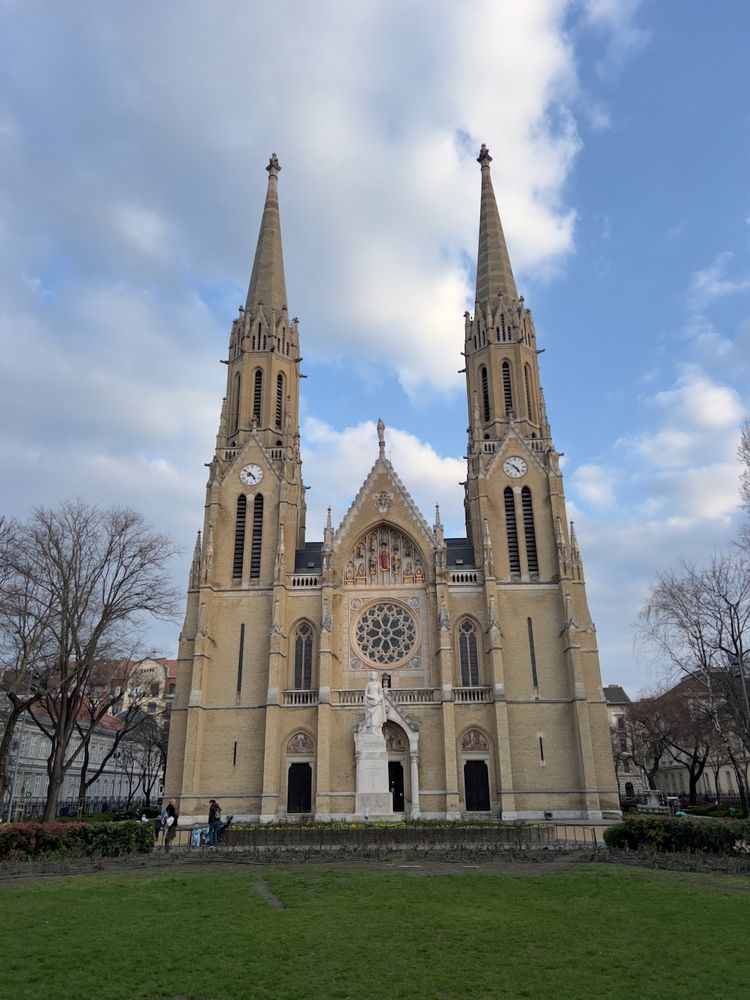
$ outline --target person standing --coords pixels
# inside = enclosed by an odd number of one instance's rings
[[[175,838],[177,830],[178,815],[173,801],[170,801],[165,810],[162,820],[162,826],[164,834],[163,838],[164,842],[164,851],[169,852],[171,845]]]
[[[221,808],[217,800],[211,799],[209,804],[208,827],[209,825],[208,835],[206,841],[207,846],[216,846],[218,843],[218,838],[221,825]]]

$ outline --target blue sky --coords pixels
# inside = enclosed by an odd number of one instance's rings
[[[748,406],[750,355],[750,7],[727,0],[710,11],[697,0],[673,4],[634,0],[436,0],[250,4],[45,2],[0,0],[0,437],[4,510],[22,517],[32,506],[79,493],[101,504],[128,503],[177,537],[186,554],[174,571],[181,585],[202,512],[205,463],[211,456],[225,371],[222,365],[232,316],[245,294],[264,195],[268,154],[277,151],[290,311],[300,317],[306,379],[302,384],[304,473],[310,488],[310,538],[319,537],[327,504],[340,519],[376,455],[375,421],[386,420],[390,457],[429,519],[438,499],[450,532],[460,535],[466,416],[461,357],[464,309],[471,308],[479,206],[478,146],[485,141],[493,152],[493,178],[519,287],[535,316],[545,392],[556,445],[564,452],[568,504],[578,528],[605,681],[623,683],[631,693],[657,683],[658,671],[633,652],[633,625],[654,574],[684,558],[702,560],[731,541],[738,525],[736,443]],[[174,656],[178,628],[158,628],[152,637],[160,653]]]

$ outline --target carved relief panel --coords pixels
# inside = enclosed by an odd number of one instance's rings
[[[387,586],[420,585],[424,584],[425,566],[421,552],[405,534],[393,527],[383,525],[370,532],[354,546],[345,565],[344,582],[351,586]]]

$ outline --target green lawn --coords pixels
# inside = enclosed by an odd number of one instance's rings
[[[694,998],[750,996],[750,881],[741,876],[679,874],[604,865],[576,865],[554,872],[530,874],[525,866],[502,870],[488,863],[478,870],[455,865],[402,868],[397,861],[390,864],[210,865],[0,882],[0,997],[64,1000],[136,1000],[140,998],[275,998],[417,1000],[505,998]]]

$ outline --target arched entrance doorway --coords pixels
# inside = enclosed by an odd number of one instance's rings
[[[461,743],[461,755],[463,767],[464,791],[465,812],[489,812],[491,807],[489,758],[489,743],[486,736],[477,729],[471,729],[464,734]]]
[[[312,771],[313,755],[313,740],[307,733],[300,731],[291,736],[287,742],[286,750],[287,762],[287,814],[308,814],[312,812],[312,795],[313,775]]]
[[[390,720],[384,727],[384,733],[388,758],[388,767],[389,789],[392,795],[393,809],[394,813],[404,813],[406,809],[407,789],[407,777],[410,770],[406,767],[408,756],[408,739],[401,727]]]

